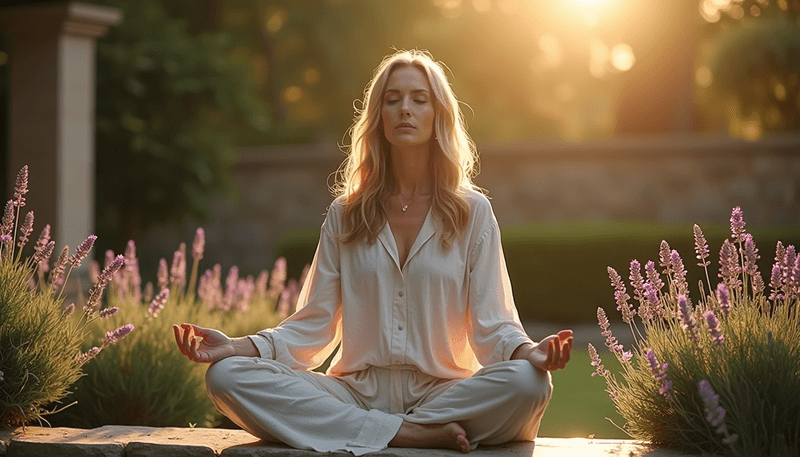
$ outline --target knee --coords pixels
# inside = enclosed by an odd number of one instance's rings
[[[220,395],[220,393],[229,391],[234,387],[236,374],[238,366],[238,362],[236,357],[228,357],[211,364],[208,368],[205,375],[206,387],[207,393],[213,397]]]
[[[535,367],[526,360],[510,360],[508,366],[508,377],[509,389],[515,392],[520,400],[527,403],[542,404],[547,404],[552,396],[552,391],[553,387],[550,373]]]

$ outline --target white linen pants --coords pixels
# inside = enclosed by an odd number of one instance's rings
[[[551,376],[548,372],[535,368],[526,360],[513,360],[501,362],[482,368],[471,377],[458,380],[440,379],[427,375],[408,365],[386,368],[373,366],[363,371],[340,377],[313,372],[294,370],[279,362],[254,357],[228,357],[211,365],[206,374],[207,392],[218,410],[248,432],[267,441],[282,442],[296,448],[320,451],[347,451],[360,455],[385,449],[404,421],[421,424],[443,424],[456,421],[465,431],[473,450],[478,444],[491,445],[512,441],[533,441],[552,392]]]

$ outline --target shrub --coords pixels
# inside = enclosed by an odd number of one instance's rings
[[[198,229],[192,248],[193,261],[188,284],[186,280],[187,264],[186,246],[182,244],[174,254],[171,264],[161,259],[155,288],[150,282],[142,288],[134,241],[129,241],[125,256],[125,267],[117,274],[112,282],[107,306],[120,309],[113,319],[132,321],[137,328],[137,333],[109,350],[103,363],[88,368],[84,377],[76,383],[74,392],[68,399],[78,402],[75,406],[54,417],[53,422],[57,424],[91,428],[109,424],[161,426],[184,426],[188,424],[219,425],[221,417],[205,393],[204,376],[207,365],[193,362],[181,354],[175,343],[172,328],[174,323],[191,322],[204,327],[218,328],[231,335],[247,335],[275,325],[292,311],[299,291],[299,283],[292,281],[286,285],[286,259],[279,259],[271,273],[263,271],[255,281],[252,277],[238,278],[238,268],[232,267],[225,279],[223,288],[220,265],[216,265],[198,277],[199,261],[203,258],[204,238],[202,229]],[[98,272],[100,266],[94,265],[91,270]],[[160,292],[153,297],[153,288]],[[107,259],[114,256],[107,253]]]
[[[37,242],[33,257],[23,258],[22,253],[33,230],[33,212],[28,212],[19,228],[20,235],[16,244],[14,238],[27,191],[28,167],[24,166],[18,175],[13,199],[7,202],[0,228],[0,353],[0,426],[23,425],[51,413],[44,407],[65,397],[70,387],[81,375],[83,366],[103,349],[108,347],[129,333],[134,327],[126,325],[108,333],[96,346],[82,354],[81,345],[90,333],[86,325],[98,326],[93,322],[109,314],[98,313],[96,306],[110,277],[122,264],[122,258],[115,259],[100,275],[100,280],[90,292],[89,300],[81,312],[75,314],[75,304],[63,307],[63,286],[72,270],[87,256],[96,238],[91,235],[70,257],[69,248],[65,246],[52,268],[48,264],[56,242],[50,240],[50,228],[46,225]],[[50,270],[49,280],[45,280],[46,270]]]
[[[769,276],[769,293],[756,263],[759,257],[752,235],[745,232],[741,210],[736,207],[731,218],[732,237],[723,241],[720,251],[718,283],[713,287],[709,271],[709,248],[701,229],[694,225],[695,253],[706,279],[696,302],[692,304],[682,258],[664,241],[661,245],[658,265],[648,261],[642,274],[642,264],[635,260],[630,263],[630,283],[637,308],[631,306],[627,287],[614,268],[608,267],[618,309],[634,335],[635,345],[626,351],[611,334],[605,311],[598,307],[598,320],[608,348],[622,364],[621,379],[605,369],[595,347],[588,345],[596,375],[603,376],[607,382],[607,390],[618,411],[625,419],[624,430],[632,437],[683,451],[748,456],[753,455],[800,456],[800,399],[796,394],[800,388],[800,325],[797,308],[800,295],[800,259],[794,247],[777,243],[775,262]]]

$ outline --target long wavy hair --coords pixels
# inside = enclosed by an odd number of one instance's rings
[[[463,233],[469,217],[469,206],[465,198],[468,189],[482,191],[471,181],[478,172],[478,159],[474,144],[467,134],[462,113],[441,64],[433,60],[427,51],[407,50],[387,56],[376,69],[372,80],[367,86],[361,108],[356,108],[356,120],[350,129],[351,145],[346,149],[347,157],[337,172],[337,181],[332,190],[342,200],[344,229],[341,239],[345,244],[354,242],[364,237],[370,245],[374,242],[387,220],[387,202],[394,189],[390,150],[382,128],[381,113],[384,92],[390,75],[397,67],[412,66],[418,68],[425,74],[433,92],[434,112],[434,135],[431,139],[431,163],[433,167],[432,212],[439,226],[443,247],[450,248],[453,238]]]

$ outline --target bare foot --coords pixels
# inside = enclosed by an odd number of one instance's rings
[[[395,447],[439,448],[450,448],[464,453],[468,453],[470,449],[470,445],[463,428],[458,424],[454,422],[446,424],[433,424],[427,425],[410,423],[404,421],[394,438],[390,441],[389,445]]]

